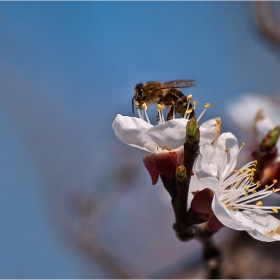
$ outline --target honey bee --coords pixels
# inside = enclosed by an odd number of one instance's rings
[[[187,79],[185,80],[176,80],[163,83],[156,81],[147,82],[146,84],[140,83],[136,85],[134,90],[135,94],[132,100],[132,111],[134,114],[134,101],[135,99],[136,108],[141,109],[143,104],[146,103],[146,105],[155,104],[157,103],[165,107],[169,108],[167,116],[167,120],[173,119],[173,116],[177,113],[184,117],[187,109],[191,109],[192,105],[185,95],[177,88],[188,88],[196,85],[195,80]],[[194,116],[194,110],[190,113],[190,117]]]

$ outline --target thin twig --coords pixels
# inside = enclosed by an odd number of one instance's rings
[[[280,26],[273,12],[272,6],[272,2],[268,1],[255,1],[253,4],[254,12],[256,23],[259,29],[264,36],[273,43],[279,47],[280,47]]]

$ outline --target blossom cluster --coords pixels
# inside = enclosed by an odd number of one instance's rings
[[[198,154],[193,167],[193,171],[201,183],[201,187],[191,186],[194,196],[190,206],[194,212],[207,217],[208,229],[214,231],[224,226],[237,230],[245,230],[253,237],[259,240],[268,242],[280,240],[280,221],[273,216],[280,208],[276,206],[265,206],[263,200],[279,190],[276,178],[270,178],[277,173],[270,173],[269,178],[266,182],[259,180],[259,172],[256,168],[258,164],[256,160],[250,161],[237,170],[235,168],[244,143],[239,147],[237,138],[231,132],[221,133],[221,118],[213,118],[199,125],[200,142]],[[177,167],[183,164],[184,154],[183,146],[186,141],[186,126],[190,120],[186,115],[182,118],[175,118],[165,122],[162,113],[158,124],[154,126],[150,123],[145,107],[146,122],[143,115],[139,110],[139,118],[117,115],[113,123],[113,129],[118,138],[126,144],[149,152],[143,159],[144,164],[151,176],[152,184],[156,184],[159,177],[169,180],[175,176]],[[274,127],[272,121],[266,116],[256,118],[255,125],[259,141],[263,143],[265,138]],[[277,154],[277,146],[273,144],[273,155]],[[266,167],[271,166],[267,163]],[[267,142],[271,141],[270,137]]]

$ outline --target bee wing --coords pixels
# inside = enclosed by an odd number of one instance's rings
[[[156,89],[160,89],[175,88],[187,88],[195,86],[195,80],[189,79],[185,79],[187,80],[176,80],[167,82],[162,84],[162,86],[156,88]]]

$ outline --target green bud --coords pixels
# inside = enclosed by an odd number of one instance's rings
[[[260,146],[260,150],[263,152],[269,152],[273,150],[274,150],[275,147],[279,138],[280,132],[280,126],[277,126],[269,132],[265,137],[262,142]]]
[[[186,179],[186,170],[184,166],[185,165],[180,165],[182,166],[177,167],[176,172],[176,179],[180,181],[182,181]]]
[[[188,144],[193,144],[200,140],[200,136],[199,127],[197,121],[195,117],[194,118],[193,116],[187,124],[186,129],[186,142],[190,143]]]

